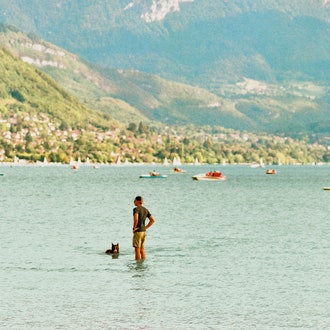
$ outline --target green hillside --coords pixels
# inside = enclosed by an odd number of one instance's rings
[[[173,126],[169,127],[141,122],[130,122],[126,128],[117,123],[108,115],[99,111],[92,111],[67,92],[44,73],[30,65],[16,58],[4,49],[0,49],[0,161],[13,161],[14,157],[31,161],[42,161],[46,159],[53,162],[69,163],[70,158],[85,160],[89,158],[92,162],[112,163],[119,156],[133,162],[162,162],[165,157],[171,160],[179,156],[183,162],[192,162],[197,158],[199,162],[216,163],[236,163],[255,162],[261,158],[268,163],[275,163],[279,161],[283,163],[309,163],[317,161],[330,161],[330,154],[325,146],[318,143],[310,145],[304,141],[299,141],[278,136],[235,131],[218,127]],[[192,96],[190,89],[181,85],[180,93],[187,89],[186,94]],[[166,90],[170,95],[179,85],[174,83],[172,92],[167,86]],[[130,72],[130,79],[134,81]],[[330,142],[324,139],[324,143]],[[158,91],[158,95],[163,95]]]
[[[137,71],[112,69],[96,66],[83,61],[79,57],[51,44],[47,43],[33,35],[27,35],[12,27],[2,25],[0,32],[0,42],[15,55],[39,68],[49,75],[66,90],[74,95],[84,104],[90,108],[100,110],[126,125],[132,122],[159,122],[171,125],[187,125],[192,124],[198,126],[206,125],[261,132],[265,131],[278,134],[283,133],[295,136],[314,133],[323,133],[330,132],[330,120],[327,96],[329,92],[329,87],[312,81],[287,81],[280,84],[261,81],[246,78],[236,82],[223,84],[213,88],[216,92],[211,92],[205,89],[163,79],[158,76]]]
[[[34,157],[38,159],[43,155],[53,153],[57,155],[53,157],[54,161],[62,152],[61,161],[67,161],[69,154],[75,153],[76,143],[79,139],[92,139],[90,132],[104,132],[122,128],[119,124],[109,116],[99,111],[93,111],[85,106],[75,97],[68,93],[46,74],[14,57],[4,49],[0,48],[0,91],[1,141],[0,145],[4,148],[7,158],[12,158],[17,154],[23,157]]]
[[[109,128],[111,124],[110,118],[105,118],[104,114],[100,112],[92,111],[82,104],[79,100],[68,93],[45,74],[41,71],[29,65],[14,57],[4,49],[0,49],[0,70],[1,74],[0,79],[0,93],[2,109],[2,114],[5,115],[7,110],[17,114],[25,113],[31,115],[42,113],[47,115],[49,119],[63,125],[75,128],[81,128],[88,129],[92,126],[98,128]],[[4,105],[8,105],[5,111]]]

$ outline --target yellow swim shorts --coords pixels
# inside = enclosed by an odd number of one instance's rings
[[[133,234],[133,238],[132,243],[133,243],[133,247],[142,248],[144,247],[144,243],[146,238],[146,233],[145,231],[143,232],[136,232]]]

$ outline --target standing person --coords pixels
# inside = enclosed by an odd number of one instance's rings
[[[146,253],[145,255],[144,245],[146,237],[146,230],[152,226],[155,221],[148,209],[143,206],[143,197],[137,196],[134,201],[135,208],[133,210],[133,246],[135,249],[135,260],[142,260],[146,259]],[[148,225],[144,225],[147,217],[149,220]]]

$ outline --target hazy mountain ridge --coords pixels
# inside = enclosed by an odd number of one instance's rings
[[[27,32],[31,31],[45,39],[81,56],[89,61],[110,68],[93,70],[88,64],[83,70],[66,70],[56,65],[66,65],[65,57],[52,54],[44,54],[43,59],[25,54],[24,60],[35,65],[45,65],[43,69],[77,96],[97,108],[112,114],[120,120],[124,117],[130,121],[134,118],[165,121],[169,123],[219,125],[238,129],[261,130],[294,134],[300,132],[310,132],[317,128],[323,132],[330,131],[329,114],[330,50],[329,3],[325,1],[299,0],[289,1],[215,1],[162,1],[142,0],[138,1],[82,2],[74,0],[51,3],[35,0],[8,1],[2,0],[0,4],[2,9],[1,19],[16,25]],[[145,21],[144,16],[149,12],[163,19]],[[155,74],[159,76],[148,76],[141,72]],[[175,85],[174,80],[187,85]],[[73,60],[67,67],[74,68]],[[171,80],[166,83],[158,77]],[[181,93],[182,88],[191,92]],[[151,81],[155,88],[149,88]],[[160,85],[165,91],[159,91]]]
[[[190,125],[183,127],[148,126],[144,123],[136,124],[130,123],[127,129],[115,122],[110,117],[99,111],[91,110],[85,105],[94,102],[99,106],[102,102],[109,108],[108,98],[112,101],[110,112],[117,105],[120,112],[127,114],[127,103],[118,98],[105,97],[100,86],[107,86],[107,77],[111,76],[112,84],[117,93],[131,92],[127,84],[136,87],[136,92],[124,97],[149,105],[148,96],[153,97],[154,108],[147,111],[159,110],[159,103],[170,104],[171,118],[192,119],[190,108],[197,107],[196,116],[201,116],[199,120],[205,120],[213,111],[223,107],[225,101],[207,91],[182,84],[166,81],[160,77],[143,74],[137,71],[103,70],[94,70],[75,56],[34,37],[29,38],[15,29],[2,27],[7,33],[0,33],[1,43],[6,43],[6,37],[8,33],[7,44],[21,56],[33,59],[33,63],[43,63],[42,69],[49,72],[66,86],[71,86],[64,89],[58,85],[44,73],[17,58],[0,48],[0,132],[0,161],[13,160],[16,156],[27,160],[36,161],[69,162],[70,158],[103,162],[114,162],[118,155],[135,162],[163,161],[165,157],[169,159],[180,156],[183,162],[192,162],[197,158],[200,162],[219,163],[225,161],[229,163],[239,163],[254,162],[262,158],[268,163],[297,163],[328,162],[330,156],[325,144],[328,140],[324,139],[323,144],[315,143],[309,145],[304,141],[295,141],[291,138],[235,131],[218,127],[208,127],[198,128]],[[228,119],[242,119],[251,125],[254,121],[234,107],[227,112]],[[255,81],[245,81],[239,90],[262,91],[268,87]],[[86,101],[84,105],[66,91],[70,89]],[[311,94],[322,93],[322,90],[313,91],[313,85],[304,87],[311,90]],[[225,120],[225,112],[215,118]],[[208,113],[202,114],[207,108],[212,109]],[[166,106],[159,114],[166,113]],[[183,111],[174,112],[181,106]]]
[[[75,53],[92,62],[124,69],[137,69],[141,71],[158,74],[166,78],[197,84],[206,87],[209,80],[218,84],[233,77],[237,80],[244,78],[269,79],[297,72],[299,76],[309,75],[309,79],[314,79],[324,72],[323,68],[316,70],[315,65],[319,59],[318,54],[323,54],[324,66],[329,64],[329,34],[330,7],[328,2],[321,0],[266,1],[262,0],[225,1],[211,0],[187,1],[171,0],[110,1],[112,2],[96,1],[91,3],[74,0],[48,3],[38,0],[24,0],[18,1],[1,0],[0,20],[12,24],[26,31],[35,33],[44,39]],[[144,18],[152,13],[162,16],[161,20],[146,22]],[[313,52],[303,59],[301,51],[306,53],[306,49]],[[314,68],[311,73],[308,68],[311,63]],[[283,46],[290,45],[286,52]],[[296,65],[291,71],[290,65]]]
[[[204,89],[166,80],[156,76],[132,70],[127,71],[97,67],[82,61],[77,56],[33,36],[28,36],[14,28],[3,26],[0,35],[1,44],[5,45],[13,53],[27,62],[39,67],[91,108],[101,110],[124,123],[144,121],[158,121],[174,124],[214,125],[243,130],[266,131],[276,133],[298,134],[300,132],[322,132],[329,131],[330,124],[326,105],[328,101],[326,97],[329,90],[326,86],[318,85],[312,82],[296,83],[285,85],[270,84],[250,79],[245,79],[240,82],[222,86],[217,95]]]
[[[196,103],[198,107],[207,107],[209,103],[219,102],[219,97],[204,90],[173,82],[168,82],[161,78],[134,71],[126,71],[94,67],[84,62],[73,54],[67,52],[36,37],[30,37],[12,27],[2,25],[2,34],[0,31],[0,43],[25,62],[38,67],[49,74],[63,86],[82,100],[95,108],[99,108],[125,123],[136,122],[140,120],[147,121],[157,118],[153,113],[160,112],[160,108],[164,111],[164,115],[159,114],[157,119],[166,117],[174,100],[179,100],[184,90],[185,98],[192,104]],[[149,120],[145,115],[149,114]]]

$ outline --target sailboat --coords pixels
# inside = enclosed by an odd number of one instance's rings
[[[173,162],[173,166],[181,166],[181,161],[179,155],[178,157],[174,157]]]
[[[252,168],[264,167],[265,166],[262,157],[259,161],[259,163],[253,163],[249,166]]]

